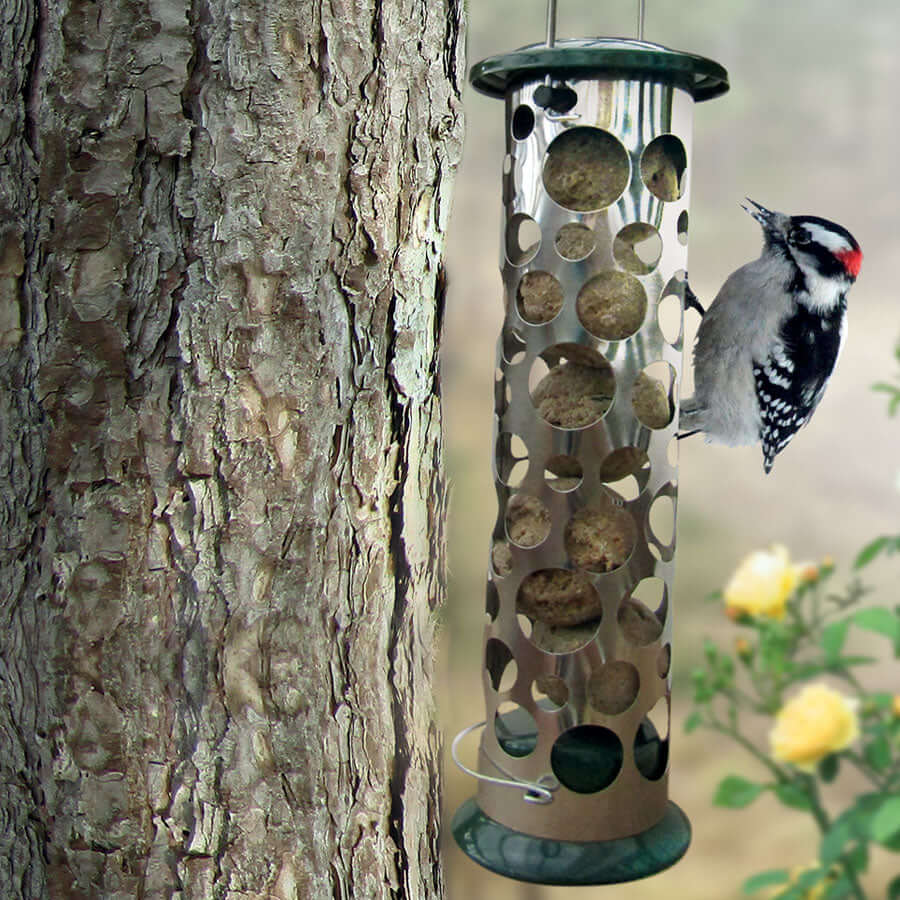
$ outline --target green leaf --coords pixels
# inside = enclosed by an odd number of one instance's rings
[[[820,778],[827,783],[833,782],[837,776],[839,770],[840,762],[839,757],[835,754],[830,754],[819,763],[817,771]]]
[[[749,805],[765,790],[764,786],[735,775],[725,777],[719,784],[713,800],[714,805],[730,808],[742,808]]]
[[[830,671],[846,669],[856,666],[873,663],[878,661],[877,657],[859,656],[840,656],[825,668]]]
[[[844,874],[834,881],[829,883],[824,896],[824,900],[845,900],[852,895],[853,885],[848,876]]]
[[[834,663],[840,655],[849,629],[850,624],[850,620],[842,620],[830,624],[824,629],[821,640],[822,646],[825,653],[826,663]]]
[[[763,888],[786,883],[790,878],[789,872],[785,869],[774,869],[759,873],[745,880],[741,888],[742,893],[747,895],[755,893]]]
[[[694,703],[699,704],[708,703],[715,695],[715,691],[711,686],[706,671],[702,669],[696,668],[691,672],[691,678],[694,685]]]
[[[855,872],[860,873],[865,872],[868,867],[868,845],[865,843],[859,843],[843,856],[844,866],[850,866]]]
[[[857,556],[853,565],[856,570],[864,567],[873,561],[887,546],[892,540],[887,536],[880,536],[871,542],[862,549]]]
[[[873,607],[857,611],[852,617],[855,624],[860,627],[883,635],[894,641],[900,640],[900,620],[892,611],[882,607]]]
[[[847,842],[853,838],[853,825],[852,820],[841,817],[835,822],[823,838],[820,845],[819,856],[822,865],[827,867],[839,859]]]
[[[900,876],[897,876],[889,883],[887,891],[887,900],[900,900]]]
[[[873,391],[885,393],[889,394],[888,409],[889,416],[894,416],[900,408],[900,388],[888,383],[882,382],[878,382],[871,387]]]
[[[881,772],[885,771],[891,763],[892,759],[890,744],[886,736],[882,734],[879,735],[864,747],[864,756],[875,771]]]
[[[806,892],[820,883],[827,873],[825,869],[817,867],[804,872],[799,876],[793,886],[802,892],[804,896]]]
[[[859,795],[851,808],[841,815],[835,823],[842,821],[848,821],[852,827],[854,836],[861,841],[868,841],[872,835],[872,821],[886,801],[884,792]],[[900,831],[882,842],[885,847],[895,852],[900,852]],[[897,798],[900,794],[895,793],[888,795],[887,799]]]
[[[886,692],[873,692],[868,694],[866,699],[873,704],[880,710],[885,710],[892,707],[894,699],[894,694]]]
[[[871,819],[869,826],[872,838],[880,843],[885,844],[900,832],[900,794],[896,794],[886,798]]]
[[[701,713],[695,710],[686,718],[684,725],[684,730],[687,735],[692,732],[702,724],[703,718]]]
[[[774,793],[782,804],[788,807],[801,810],[806,810],[810,809],[810,801],[808,795],[798,785],[793,782],[783,782],[774,785]]]

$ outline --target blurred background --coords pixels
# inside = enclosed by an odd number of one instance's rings
[[[778,458],[772,475],[764,476],[760,449],[726,449],[692,438],[681,445],[677,533],[670,794],[691,818],[695,837],[686,857],[672,869],[645,881],[620,886],[564,889],[520,884],[482,870],[458,850],[449,833],[449,818],[476,787],[449,760],[449,743],[459,730],[484,718],[480,674],[485,575],[496,505],[490,466],[495,342],[502,322],[502,290],[499,270],[504,104],[466,89],[467,138],[447,244],[449,291],[443,355],[447,463],[452,493],[449,524],[450,590],[440,649],[440,709],[445,737],[445,866],[450,899],[549,900],[556,897],[737,899],[743,879],[763,869],[813,862],[818,842],[810,817],[784,809],[766,794],[744,811],[717,810],[710,801],[716,785],[726,773],[763,777],[757,763],[724,739],[701,731],[685,736],[681,725],[691,705],[690,675],[706,636],[731,645],[738,631],[705,596],[721,587],[745,553],[773,542],[785,543],[796,560],[818,560],[830,554],[845,575],[858,549],[879,533],[896,533],[900,524],[900,420],[887,418],[885,398],[871,391],[872,383],[894,375],[893,347],[900,335],[900,299],[891,266],[900,263],[898,120],[900,9],[893,1],[785,3],[768,0],[704,0],[683,4],[647,0],[645,39],[709,57],[729,70],[731,92],[695,108],[690,207],[690,278],[697,295],[708,305],[728,274],[761,251],[760,227],[738,206],[745,195],[782,212],[816,214],[841,223],[855,235],[865,254],[861,275],[849,297],[849,336],[835,376],[813,420]],[[544,39],[546,0],[475,0],[468,4],[468,64]],[[637,3],[632,0],[559,0],[558,37],[636,36]],[[881,898],[898,867],[896,855],[875,853],[865,883],[869,896]],[[896,562],[871,569],[882,602],[896,599]],[[888,661],[870,671],[868,687],[900,690],[900,672]],[[828,798],[834,810],[862,786],[843,776]],[[686,321],[685,348],[692,347],[698,319]],[[474,766],[476,736],[465,744],[464,759]],[[694,391],[687,365],[682,394]]]

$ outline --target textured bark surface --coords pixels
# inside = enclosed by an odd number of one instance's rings
[[[438,897],[442,887],[437,845],[439,740],[431,699],[433,611],[443,594],[443,484],[437,356],[442,301],[441,238],[449,210],[449,184],[461,147],[462,0],[198,0],[0,1],[5,25],[0,57],[0,526],[0,896],[5,898]]]

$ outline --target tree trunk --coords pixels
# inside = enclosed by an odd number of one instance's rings
[[[193,0],[117,0],[0,0],[6,32],[0,46],[0,510],[0,781],[0,896],[6,898],[439,897],[443,887],[438,855],[438,735],[432,700],[433,611],[443,596],[443,481],[437,345],[443,299],[440,257],[453,171],[461,150],[462,0]]]

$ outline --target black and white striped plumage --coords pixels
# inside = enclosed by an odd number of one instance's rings
[[[754,208],[745,207],[763,227],[765,243],[761,257],[737,270],[727,280],[702,319],[694,352],[695,395],[682,403],[681,425],[684,433],[704,432],[708,440],[732,446],[762,443],[765,472],[770,472],[774,459],[812,415],[822,397],[841,350],[846,331],[846,294],[858,274],[862,256],[858,243],[845,228],[815,216],[786,216],[749,201]]]

